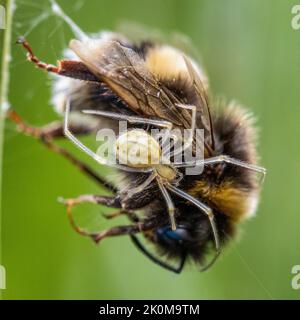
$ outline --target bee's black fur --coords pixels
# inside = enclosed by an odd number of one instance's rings
[[[144,59],[145,59],[146,56],[149,49],[150,49],[156,46],[155,45],[152,41],[143,41],[139,43],[130,43],[122,41],[119,42],[123,45],[121,46],[123,46],[131,49],[137,53],[140,54],[138,55]]]

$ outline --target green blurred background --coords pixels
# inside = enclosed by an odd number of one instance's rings
[[[98,1],[61,1],[60,4],[86,32],[95,32],[102,29],[113,29],[122,20],[139,22],[158,29],[167,34],[174,30],[185,33],[191,38],[200,54],[209,77],[213,94],[231,99],[236,99],[251,109],[257,117],[261,135],[259,148],[263,164],[268,171],[257,216],[243,226],[240,238],[226,249],[214,267],[202,274],[190,267],[178,276],[160,268],[149,261],[135,249],[127,237],[122,237],[105,240],[98,248],[89,239],[78,236],[70,227],[64,209],[56,200],[58,196],[73,197],[83,193],[102,193],[98,186],[84,176],[62,158],[45,149],[41,144],[29,137],[16,133],[11,123],[6,124],[5,134],[3,180],[2,241],[3,262],[7,272],[7,289],[3,291],[3,299],[210,299],[245,299],[249,298],[262,299],[299,299],[300,292],[291,288],[291,267],[300,263],[299,165],[300,109],[300,32],[291,28],[291,8],[297,1],[247,0],[231,0],[227,1],[205,0]],[[50,82],[47,75],[26,62],[24,52],[13,43],[12,52],[10,101],[14,108],[30,123],[41,125],[57,118],[50,104]],[[51,17],[32,30],[31,25],[49,6],[47,1],[17,1],[13,37],[26,33],[37,55],[45,61],[53,63],[61,57],[61,51],[72,37],[70,30],[56,18]],[[99,208],[90,206],[76,210],[77,218],[84,216],[89,223],[100,220],[100,227],[108,226],[98,215]],[[85,160],[90,161],[84,155],[67,142],[61,144]]]

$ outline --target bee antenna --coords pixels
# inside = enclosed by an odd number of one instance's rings
[[[201,271],[199,272],[203,272],[207,270],[214,264],[221,252],[220,250],[216,250],[215,253],[215,254],[211,261],[199,270]]]
[[[82,31],[80,27],[67,15],[65,13],[55,0],[49,0],[50,4],[51,4],[51,8],[54,14],[59,17],[63,19],[66,24],[68,24],[71,29],[78,40],[85,40],[89,39],[89,38],[86,33]]]

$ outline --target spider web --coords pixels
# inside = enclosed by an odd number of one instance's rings
[[[77,11],[81,10],[87,0],[78,0],[72,3],[71,10],[64,10],[63,5],[53,0],[43,0],[38,2],[29,0],[17,0],[13,24],[12,36],[13,42],[21,36],[28,40],[34,51],[41,60],[53,63],[57,60],[62,57],[62,52],[68,45],[70,39],[80,35],[81,30],[74,24],[72,31],[65,20],[70,18],[67,14],[64,20],[58,15],[67,12],[71,15]],[[20,88],[14,87],[14,77],[21,77],[21,68],[31,69],[34,74],[34,66],[29,64],[26,58],[26,53],[23,49],[16,46],[12,43],[13,58],[10,65],[11,81],[10,95],[12,108],[21,113],[26,110],[26,117],[25,121],[29,119],[29,123],[35,124],[39,122],[44,125],[45,113],[50,114],[56,118],[53,107],[49,102],[52,80],[46,76],[42,71],[37,73],[44,81],[31,81],[30,85],[25,89],[25,83],[20,96]],[[30,158],[33,151],[36,147],[36,143],[30,143],[27,147],[13,152],[15,157],[5,158],[5,165],[23,161]],[[14,143],[13,140],[18,138],[19,134],[16,130],[15,125],[9,121],[6,122],[5,143]],[[84,224],[95,227],[99,218],[99,211],[97,216],[89,215],[85,218],[79,219]],[[42,101],[42,107],[38,108],[32,106],[32,104],[37,98]],[[48,96],[45,96],[44,86],[49,86]],[[43,92],[42,96],[38,96],[40,91]],[[88,208],[95,213],[96,209]],[[30,120],[31,116],[35,120]],[[59,12],[63,9],[63,13]],[[72,24],[71,20],[68,24]]]
[[[55,63],[61,56],[63,51],[68,45],[69,40],[73,37],[72,33],[62,18],[58,17],[52,10],[53,0],[43,0],[39,1],[27,0],[16,0],[16,7],[14,15],[12,34],[12,60],[10,64],[11,83],[13,84],[15,75],[20,76],[19,70],[27,65],[26,54],[23,50],[15,45],[14,42],[18,37],[22,36],[30,42],[38,56],[43,60]],[[29,107],[33,99],[44,85],[51,87],[51,80],[44,77],[44,82],[38,81],[33,81],[22,93],[22,100],[12,101],[14,108],[18,110]],[[7,121],[6,128],[6,133],[5,140],[7,141],[14,138],[17,134],[14,125]],[[84,5],[87,0],[78,0],[73,2],[70,14],[80,10]],[[39,108],[32,111],[37,119],[42,119],[45,108]],[[46,106],[49,105],[48,112],[53,108],[49,103],[49,95],[43,102]],[[30,149],[20,153],[21,158],[26,157],[30,155]],[[15,95],[14,86],[11,84],[10,93],[12,100]]]

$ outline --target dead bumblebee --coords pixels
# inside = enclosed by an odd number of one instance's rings
[[[232,237],[239,222],[253,215],[256,209],[260,189],[257,174],[265,175],[265,169],[258,166],[255,145],[255,132],[252,119],[243,109],[234,104],[217,110],[208,100],[208,87],[206,78],[195,62],[179,50],[167,45],[147,41],[137,44],[116,33],[103,33],[91,39],[67,18],[78,40],[70,41],[70,50],[66,51],[66,59],[59,61],[58,67],[43,63],[33,53],[28,43],[23,39],[18,40],[28,52],[28,59],[40,68],[60,76],[53,83],[53,101],[56,108],[64,117],[64,123],[56,122],[41,128],[27,126],[13,110],[9,114],[23,132],[38,137],[51,149],[63,155],[85,173],[112,192],[113,196],[85,195],[63,201],[67,205],[70,222],[80,234],[91,236],[96,243],[108,236],[129,235],[135,245],[150,259],[161,266],[179,274],[188,258],[200,264],[202,270],[206,269],[215,261],[223,244]],[[79,160],[53,143],[54,138],[65,136],[101,164],[110,165],[107,161],[81,143],[77,135],[90,134],[104,127],[115,129],[120,120],[127,121],[131,129],[117,137],[116,148],[124,153],[137,144],[142,144],[142,151],[156,159],[155,165],[143,152],[139,153],[139,164],[130,161],[123,165],[119,156],[116,166],[125,176],[128,182],[125,190],[101,177]],[[204,158],[188,162],[166,164],[162,162],[163,151],[162,142],[151,138],[150,128],[164,128],[166,132],[172,128],[189,129],[191,133],[185,141],[185,146],[193,151],[196,143],[195,129],[204,129]],[[116,227],[96,233],[88,233],[75,225],[71,212],[72,205],[89,202],[119,209],[111,218],[123,214],[127,215],[132,224]],[[142,234],[157,247],[157,254],[151,253],[140,241],[138,234]],[[197,175],[185,175],[185,169],[198,164],[204,165],[204,171]],[[204,263],[205,257],[211,247],[215,252],[210,262]],[[88,122],[72,115],[82,113],[91,115]],[[135,211],[141,209],[144,213],[143,217]],[[60,8],[56,7],[57,12],[64,17]],[[172,160],[177,152],[172,150]],[[176,266],[169,262],[176,261]]]

